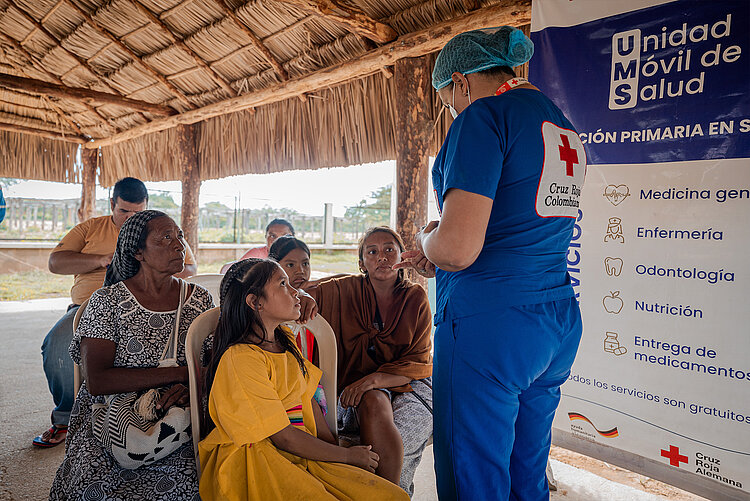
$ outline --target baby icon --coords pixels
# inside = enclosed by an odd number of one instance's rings
[[[617,217],[610,217],[608,221],[608,225],[606,234],[604,238],[604,242],[613,241],[619,241],[620,243],[624,243],[624,239],[621,221],[621,218]]]
[[[618,338],[618,333],[612,332],[606,332],[606,336],[604,342],[604,351],[614,354],[618,356],[622,355],[627,353],[627,349],[623,346],[620,345]]]

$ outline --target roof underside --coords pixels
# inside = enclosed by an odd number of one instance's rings
[[[0,74],[33,79],[71,88],[87,89],[171,108],[166,113],[182,113],[253,92],[357,58],[381,45],[373,36],[319,10],[311,10],[309,4],[329,5],[395,31],[394,37],[412,33],[502,0],[296,0],[0,0]],[[392,80],[386,71],[328,88],[308,90],[310,94],[206,120],[197,124],[201,178],[206,179],[244,173],[344,165],[394,158]],[[105,138],[164,117],[164,113],[153,113],[110,102],[46,95],[28,88],[0,86],[0,172],[1,176],[76,181],[76,172],[67,163],[74,155],[76,144],[17,132],[25,129],[63,135],[78,141]],[[127,174],[153,180],[179,179],[182,175],[174,155],[174,128],[102,148],[100,183],[107,185]],[[438,118],[439,106],[435,100],[436,135],[444,133],[446,121]]]

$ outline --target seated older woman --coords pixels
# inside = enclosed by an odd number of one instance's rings
[[[57,472],[50,494],[50,499],[136,499],[191,500],[198,498],[198,483],[191,441],[164,458],[133,470],[124,469],[92,434],[92,405],[103,402],[106,395],[169,387],[155,407],[165,411],[173,405],[185,406],[189,400],[184,344],[189,324],[200,314],[214,306],[210,294],[200,286],[190,285],[181,309],[175,367],[157,367],[175,326],[182,281],[172,276],[180,272],[184,264],[185,246],[181,231],[170,217],[159,211],[147,210],[133,215],[121,228],[112,262],[107,272],[104,286],[93,294],[76,331],[70,348],[71,358],[81,366],[84,379],[73,407],[64,460]]]
[[[319,312],[331,325],[337,336],[338,358],[339,427],[344,434],[359,432],[362,445],[371,445],[380,458],[377,474],[399,485],[409,493],[413,494],[413,478],[424,448],[432,432],[431,345],[432,320],[427,295],[422,287],[405,279],[402,270],[394,271],[392,267],[399,262],[404,246],[400,236],[389,227],[375,227],[366,232],[359,244],[359,264],[362,274],[336,278],[305,289],[317,301]]]

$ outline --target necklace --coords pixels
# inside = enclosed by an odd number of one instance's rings
[[[518,86],[529,83],[529,81],[525,78],[518,77],[514,77],[504,83],[496,90],[495,95],[499,95]]]

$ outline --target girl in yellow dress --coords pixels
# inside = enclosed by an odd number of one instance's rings
[[[322,411],[312,399],[321,375],[320,370],[301,356],[290,331],[279,325],[300,316],[300,301],[296,290],[288,284],[287,276],[278,264],[270,260],[248,259],[234,264],[226,274],[221,287],[221,315],[215,335],[212,357],[208,368],[209,410],[213,428],[199,446],[201,470],[199,491],[203,500],[211,500],[409,500],[408,496],[401,488],[373,474],[379,459],[369,446],[339,447],[327,426]]]

